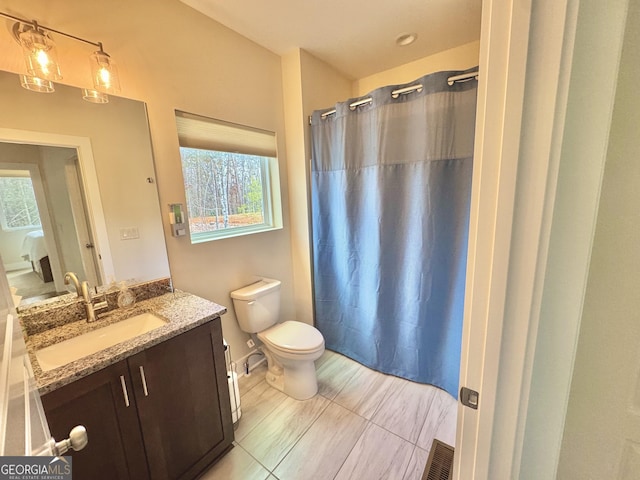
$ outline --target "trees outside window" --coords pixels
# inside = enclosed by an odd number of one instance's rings
[[[190,230],[192,234],[259,225],[265,225],[265,184],[264,179],[269,158],[253,155],[180,147]]]
[[[40,218],[38,210],[32,182],[29,177],[0,177],[0,203],[2,228],[6,230],[24,228],[37,227],[41,226]]]

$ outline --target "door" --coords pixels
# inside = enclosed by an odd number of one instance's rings
[[[0,256],[0,359],[0,416],[0,456],[39,455],[51,455],[53,444],[46,419],[43,413],[38,391],[34,384],[33,372],[28,358],[20,323],[15,307],[20,299],[12,295],[5,274],[2,259]]]
[[[165,479],[194,478],[229,446],[233,437],[230,404],[219,399],[229,398],[220,321],[212,321],[130,357],[128,363],[133,381],[142,432],[146,448],[151,479]]]
[[[96,257],[96,252],[94,240],[89,227],[88,216],[85,204],[85,197],[83,192],[82,183],[78,167],[78,159],[76,154],[65,163],[65,174],[71,210],[75,227],[75,232],[79,248],[80,256],[84,278],[88,281],[90,285],[99,285],[103,283],[100,279],[98,268],[99,261]]]
[[[121,361],[41,397],[51,434],[58,439],[65,438],[70,430],[76,425],[81,424],[86,428],[89,442],[81,451],[70,451],[64,454],[73,456],[73,470],[74,478],[83,479],[107,480],[122,479],[141,480],[149,478],[144,448],[138,424],[136,405],[126,361]]]

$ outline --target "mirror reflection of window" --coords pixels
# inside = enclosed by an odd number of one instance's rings
[[[9,253],[8,258],[19,258],[22,262],[14,262],[6,266],[9,285],[15,289],[16,294],[27,299],[44,299],[56,294],[52,275],[33,183],[29,170],[0,170],[0,227],[2,231],[2,240],[3,250],[8,252],[15,251],[13,255]]]
[[[17,171],[14,176],[5,176],[8,172],[3,172],[0,177],[0,220],[3,230],[36,227],[40,227],[41,223],[32,182],[28,171]]]

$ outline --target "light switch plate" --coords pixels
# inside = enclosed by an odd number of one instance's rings
[[[130,227],[126,228],[121,228],[120,231],[120,239],[122,240],[126,240],[135,239],[139,238],[139,232],[137,227]]]

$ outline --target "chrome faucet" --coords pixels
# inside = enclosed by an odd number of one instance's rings
[[[106,300],[106,295],[102,298],[104,299],[94,305],[88,282],[87,281],[79,282],[75,273],[71,272],[66,272],[64,279],[64,283],[68,285],[71,280],[76,288],[76,290],[78,297],[83,299],[87,320],[87,322],[93,322],[97,319],[95,314],[96,310],[104,310],[108,308],[108,304]]]

